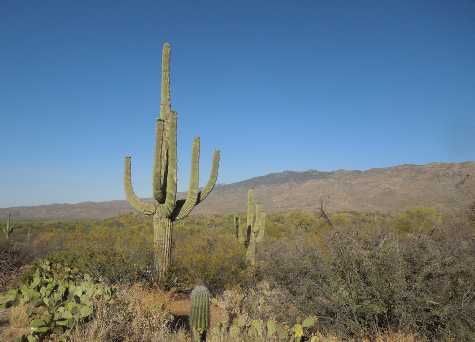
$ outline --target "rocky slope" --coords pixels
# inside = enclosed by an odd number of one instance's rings
[[[246,202],[246,193],[249,188],[255,188],[257,199],[261,201],[268,212],[295,210],[315,211],[319,209],[321,199],[325,199],[329,211],[351,210],[364,211],[384,211],[403,210],[408,208],[429,206],[445,209],[468,206],[475,198],[475,162],[465,162],[463,163],[435,163],[424,165],[403,165],[387,168],[370,169],[365,171],[352,171],[340,170],[332,172],[321,172],[312,170],[303,172],[288,171],[270,174],[227,185],[218,185],[207,200],[196,209],[193,213],[229,213],[244,210]],[[119,200],[107,202],[86,202],[74,204],[57,204],[27,207],[20,207],[0,209],[0,217],[6,217],[8,212],[12,212],[17,218],[30,219],[57,219],[104,218],[126,213],[132,210],[126,201]]]

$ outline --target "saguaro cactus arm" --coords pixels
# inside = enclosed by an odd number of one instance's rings
[[[165,203],[158,208],[162,216],[170,217],[175,207],[176,202],[177,182],[177,113],[173,111],[169,113],[168,124],[169,122],[168,128],[167,160],[166,162],[167,168],[166,177],[166,196]]]
[[[162,51],[162,68],[161,91],[160,117],[163,120],[167,119],[167,115],[171,110],[171,106],[170,83],[170,55],[171,49],[169,43],[164,43]]]
[[[255,219],[255,209],[254,196],[254,192],[251,188],[249,191],[248,189],[247,213],[247,225],[248,227],[252,227],[254,225]]]
[[[163,168],[165,167],[162,156],[163,155],[164,135],[164,129],[165,131],[164,122],[162,119],[157,119],[156,126],[156,136],[155,153],[153,175],[153,192],[155,200],[160,204],[163,204],[165,200],[165,195],[166,193],[163,188],[163,184],[166,183],[162,181],[163,173]]]
[[[186,200],[181,200],[177,201],[177,205],[175,209],[176,215],[175,213],[176,219],[181,219],[189,215],[189,214],[193,209],[196,205],[198,199],[199,193],[199,167],[200,145],[200,138],[196,137],[193,143],[192,150],[191,173],[189,187],[187,195]]]
[[[175,211],[176,212],[175,216],[177,220],[183,219],[189,215],[193,209],[203,201],[204,201],[209,194],[213,189],[215,185],[217,180],[220,158],[220,151],[216,150],[213,155],[212,169],[210,175],[208,182],[202,191],[197,192],[196,198],[194,193],[190,194],[193,185],[193,190],[196,190],[194,186],[198,184],[198,182],[191,184],[194,176],[198,177],[198,171],[195,176],[193,173],[194,169],[193,163],[192,168],[192,177],[190,181],[190,189],[186,201],[178,201]],[[198,159],[199,157],[199,143],[198,145]],[[200,165],[197,163],[197,169]],[[193,148],[193,153],[195,151]],[[197,181],[199,179],[194,179]]]
[[[235,233],[235,235],[238,240],[240,240],[240,217],[237,215],[233,215],[233,221]]]
[[[127,156],[125,159],[125,168],[124,183],[124,187],[126,195],[127,201],[131,204],[133,208],[147,215],[152,215],[156,212],[155,207],[153,204],[145,202],[138,197],[135,193],[133,189],[131,178],[131,157]]]
[[[198,204],[206,199],[209,194],[213,189],[216,183],[218,175],[218,172],[220,160],[220,152],[219,150],[215,150],[213,154],[213,158],[212,167],[209,179],[206,185],[202,191],[200,192],[197,205]]]
[[[252,229],[253,233],[257,234],[260,228],[261,216],[261,215],[263,212],[262,205],[258,203],[256,203],[255,206],[254,219],[254,223],[252,227]]]
[[[265,231],[266,219],[266,215],[262,210],[259,215],[259,227],[256,239],[256,242],[262,242],[264,239]]]

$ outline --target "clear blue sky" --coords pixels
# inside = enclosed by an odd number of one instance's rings
[[[159,109],[161,45],[166,41],[172,43],[172,102],[179,115],[179,172],[180,190],[184,190],[188,181],[191,144],[194,135],[202,137],[201,182],[205,182],[209,172],[213,147],[222,149],[222,161],[219,182],[228,183],[280,170],[306,170],[363,169],[409,163],[475,161],[475,1],[471,0],[251,1],[32,1],[0,0],[0,121],[1,133],[0,207],[91,200],[123,199],[122,177],[124,155],[133,154],[134,180],[138,195],[150,197],[154,123]]]

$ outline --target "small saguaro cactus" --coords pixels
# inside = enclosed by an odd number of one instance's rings
[[[191,307],[190,324],[192,332],[194,342],[205,341],[206,339],[206,334],[209,327],[210,315],[209,303],[210,301],[210,294],[208,290],[205,286],[196,286],[193,290],[191,294]]]
[[[9,238],[11,233],[13,232],[14,226],[11,219],[11,215],[9,212],[5,227],[3,228],[5,236],[8,241]]]
[[[260,204],[256,204],[254,200],[254,192],[251,188],[248,192],[247,211],[246,225],[241,225],[239,217],[235,216],[234,221],[237,237],[240,243],[241,243],[247,248],[246,255],[246,259],[251,266],[255,266],[256,262],[256,244],[263,241],[265,232],[266,216]]]
[[[125,157],[125,171],[124,184],[127,200],[135,209],[146,215],[153,217],[154,241],[154,275],[160,284],[164,284],[172,259],[173,233],[173,222],[187,217],[196,206],[205,200],[215,186],[217,180],[220,156],[219,150],[214,152],[211,172],[208,182],[202,191],[199,190],[199,167],[200,141],[199,137],[194,140],[192,148],[191,173],[188,193],[186,199],[177,200],[177,113],[171,109],[170,82],[170,45],[166,42],[163,46],[160,115],[156,122],[155,157],[153,171],[153,195],[154,199],[152,203],[141,200],[134,192],[131,180],[131,156]]]

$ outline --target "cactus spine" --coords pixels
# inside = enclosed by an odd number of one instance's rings
[[[194,342],[206,340],[206,333],[209,327],[209,323],[210,309],[209,311],[210,294],[208,290],[205,286],[198,286],[193,289],[191,296],[191,300],[192,304],[190,319],[190,325],[192,330],[193,338]]]
[[[177,113],[171,109],[170,82],[170,46],[167,42],[163,46],[160,115],[156,122],[156,131],[153,176],[153,193],[154,201],[151,203],[141,200],[134,192],[131,179],[131,156],[126,156],[125,161],[125,167],[124,186],[127,199],[131,206],[146,215],[153,217],[154,237],[154,275],[163,286],[172,260],[173,232],[173,222],[187,217],[196,206],[205,200],[214,187],[217,180],[220,156],[219,150],[214,152],[211,172],[208,182],[203,190],[199,191],[199,169],[200,137],[195,138],[192,147],[191,174],[188,193],[186,199],[180,200],[176,199],[177,187]]]
[[[263,241],[265,232],[266,215],[262,208],[262,205],[254,203],[254,192],[251,188],[248,192],[247,210],[246,225],[241,225],[239,217],[235,216],[234,221],[235,228],[237,237],[240,243],[241,243],[247,248],[246,255],[246,259],[251,266],[256,266],[256,248],[258,243]]]
[[[7,240],[9,239],[11,233],[13,232],[14,226],[11,219],[11,215],[9,212],[5,227],[4,228],[4,233]]]

